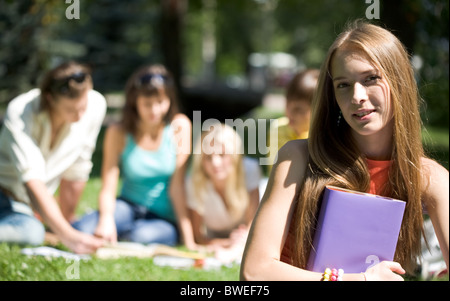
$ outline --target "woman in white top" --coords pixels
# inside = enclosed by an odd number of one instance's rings
[[[243,156],[241,138],[232,128],[224,124],[216,123],[211,126],[211,130],[203,133],[196,146],[192,163],[192,172],[187,182],[188,205],[192,211],[192,221],[194,236],[197,243],[210,246],[216,251],[226,249],[238,249],[242,252],[248,230],[259,203],[259,189],[260,170],[257,161]],[[233,255],[239,254],[237,250]]]
[[[32,209],[36,210],[43,220],[65,245],[76,253],[91,253],[103,243],[100,239],[80,232],[71,227],[70,223],[74,216],[75,209],[89,176],[92,166],[91,158],[106,110],[106,101],[101,94],[93,90],[92,79],[88,68],[75,62],[67,62],[50,71],[45,75],[40,89],[34,89],[17,97],[9,103],[0,135],[0,242],[8,242],[30,244],[39,244],[44,241],[44,226],[34,217]],[[59,203],[53,195],[59,186]]]

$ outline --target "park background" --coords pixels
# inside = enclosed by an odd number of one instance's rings
[[[191,118],[194,110],[200,110],[202,119],[213,118],[223,121],[227,119],[270,119],[282,116],[284,107],[284,87],[294,72],[306,68],[319,68],[329,46],[347,22],[360,18],[390,28],[407,47],[416,71],[416,77],[424,103],[421,112],[424,125],[424,140],[428,154],[436,159],[448,169],[449,84],[449,2],[445,0],[371,0],[131,0],[127,1],[113,0],[0,0],[0,124],[8,102],[19,94],[38,86],[44,72],[66,60],[75,60],[90,65],[93,70],[94,88],[107,97],[108,111],[104,126],[118,119],[123,102],[123,90],[126,80],[137,67],[150,63],[163,63],[171,70],[175,77],[184,113]],[[238,267],[226,268],[219,271],[181,271],[158,269],[137,259],[108,261],[92,260],[82,265],[81,280],[238,280]],[[13,280],[68,280],[65,273],[68,265],[64,260],[27,259],[20,255],[20,248],[2,244],[0,248],[0,279]],[[78,213],[95,208],[100,184],[99,176],[103,134],[103,129],[100,134],[94,158],[94,167]],[[258,157],[261,153],[252,153],[247,155]]]

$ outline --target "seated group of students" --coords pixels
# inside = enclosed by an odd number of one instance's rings
[[[92,167],[91,158],[106,110],[104,97],[93,88],[90,70],[84,65],[72,61],[61,64],[47,73],[39,89],[34,89],[15,98],[9,104],[1,137],[2,144],[10,147],[2,148],[0,186],[2,197],[2,212],[0,241],[35,244],[43,243],[44,236],[43,222],[74,252],[93,252],[100,244],[99,239],[110,242],[125,240],[146,244],[157,243],[176,245],[182,241],[192,250],[205,249],[215,251],[238,248],[241,255],[249,228],[260,201],[261,168],[256,160],[243,155],[243,140],[232,127],[222,123],[214,124],[197,140],[194,151],[184,142],[192,140],[191,124],[188,118],[179,112],[174,82],[169,71],[164,66],[156,64],[142,67],[129,78],[125,90],[126,100],[120,122],[108,126],[103,143],[102,172],[102,186],[99,196],[98,210],[79,218],[75,217],[75,210]],[[294,117],[303,113],[293,103],[309,103],[315,86],[314,79],[296,76],[292,82],[295,89],[288,89],[288,106]],[[310,118],[303,115],[293,126],[280,119],[280,139],[293,139],[298,127],[304,139]],[[306,98],[303,82],[307,83],[309,91]],[[124,180],[117,197],[119,178]],[[59,197],[52,196],[59,187]],[[318,70],[313,71],[316,81]],[[81,233],[94,235],[89,237]]]

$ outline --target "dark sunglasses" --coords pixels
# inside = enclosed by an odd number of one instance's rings
[[[69,83],[72,79],[73,80],[77,83],[82,83],[86,80],[87,76],[87,74],[83,72],[77,72],[61,79],[59,79],[55,80],[52,86],[51,90],[59,94],[66,94],[69,90]]]
[[[168,77],[164,75],[159,74],[147,73],[149,74],[145,74],[137,79],[135,83],[136,87],[138,87],[150,85],[157,87],[162,86],[168,82]]]

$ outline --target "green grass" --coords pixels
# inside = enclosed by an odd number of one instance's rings
[[[106,260],[97,258],[93,256],[88,260],[82,260],[78,262],[61,258],[48,258],[41,256],[27,256],[20,253],[23,246],[2,243],[0,247],[0,280],[56,280],[60,281],[67,280],[73,280],[136,281],[151,281],[155,280],[174,281],[239,281],[239,266],[223,267],[217,270],[203,270],[198,268],[178,269],[156,266],[151,259],[135,258],[126,258]],[[97,198],[101,185],[100,178],[93,178],[88,181],[76,213],[80,215],[87,211],[97,209]],[[68,252],[64,246],[60,245],[56,247]]]
[[[21,247],[17,245],[9,245],[5,243],[0,244],[0,280],[41,281],[59,281],[72,280],[89,281],[93,280],[100,281],[157,281],[161,280],[168,281],[208,281],[212,280],[217,281],[238,281],[239,267],[236,265],[230,268],[226,267],[216,270],[204,270],[196,268],[191,268],[182,270],[168,267],[160,267],[153,264],[152,259],[127,258],[106,260],[93,257],[88,260],[81,260],[77,262],[73,260],[69,259],[39,256],[27,256],[20,253]]]

